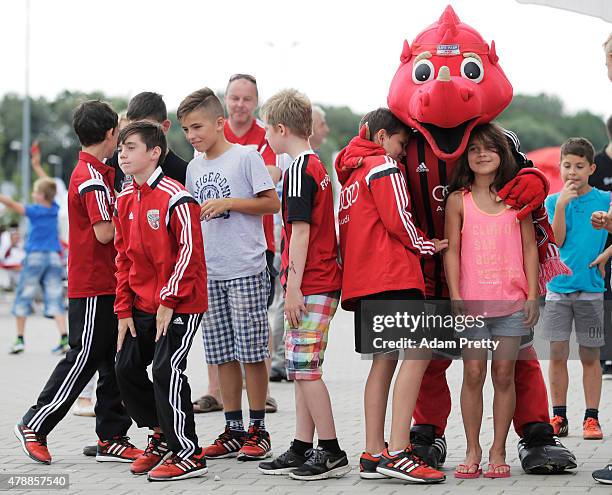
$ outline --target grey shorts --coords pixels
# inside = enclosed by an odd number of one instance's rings
[[[486,339],[494,337],[521,337],[529,335],[531,331],[530,327],[525,326],[523,322],[525,318],[524,312],[521,310],[506,316],[484,318],[484,325],[481,327],[474,326],[462,332],[456,332],[456,337],[463,337],[475,340]]]
[[[576,330],[576,342],[580,345],[586,347],[600,347],[604,345],[604,329],[603,325],[604,305],[604,293],[598,293],[578,291],[570,293],[559,293],[548,291],[546,297],[546,302],[544,312],[542,338],[550,342],[569,341],[573,324]]]

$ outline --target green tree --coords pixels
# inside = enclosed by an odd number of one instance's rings
[[[127,108],[127,99],[120,97],[107,97],[101,92],[95,92],[89,93],[64,91],[51,101],[43,97],[31,99],[31,130],[32,140],[39,141],[42,155],[43,165],[49,174],[61,177],[64,181],[68,180],[77,156],[80,145],[72,127],[72,114],[74,110],[81,102],[91,99],[98,99],[109,102],[114,109],[119,112]],[[16,184],[20,183],[20,152],[11,148],[11,143],[20,143],[22,127],[22,97],[9,92],[0,101],[0,163],[2,167],[2,174],[4,178],[13,180]]]
[[[596,149],[600,149],[607,143],[607,139],[604,122],[602,118],[587,111],[581,111],[573,115],[566,113],[562,102],[558,97],[545,94],[541,94],[536,96],[516,95],[509,106],[496,121],[501,125],[516,132],[519,137],[523,151],[529,151],[544,147],[561,145],[567,138],[576,136],[585,137],[591,141]]]
[[[330,131],[326,141],[322,146],[320,152],[321,159],[329,171],[333,168],[333,161],[332,160],[334,153],[345,147],[348,143],[358,132],[358,128],[361,115],[356,114],[348,107],[321,106],[325,112],[326,116],[326,120]]]

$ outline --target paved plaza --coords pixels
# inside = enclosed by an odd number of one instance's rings
[[[255,463],[242,463],[229,459],[210,461],[208,477],[165,483],[149,483],[145,478],[131,476],[128,464],[100,463],[81,454],[82,447],[95,441],[94,419],[69,415],[47,439],[54,462],[49,466],[38,465],[24,456],[12,431],[14,424],[33,402],[58,359],[49,352],[58,337],[53,322],[39,317],[29,319],[26,334],[26,352],[18,357],[5,354],[14,336],[14,324],[10,315],[7,296],[0,304],[0,432],[0,473],[69,474],[70,488],[55,493],[107,494],[118,495],[133,493],[238,494],[364,494],[376,495],[425,492],[435,494],[483,493],[488,495],[530,492],[538,494],[612,494],[612,487],[598,484],[591,477],[591,471],[612,461],[612,381],[604,382],[600,417],[605,437],[604,441],[584,441],[580,433],[584,405],[581,386],[580,363],[570,362],[571,380],[568,407],[571,435],[563,441],[575,454],[578,460],[578,468],[569,474],[553,476],[525,475],[521,469],[516,450],[517,435],[511,431],[508,441],[508,461],[512,468],[512,477],[504,480],[457,480],[453,478],[453,469],[463,458],[465,443],[458,398],[461,380],[461,362],[455,362],[449,370],[449,383],[453,392],[453,410],[446,433],[449,453],[444,470],[447,474],[447,483],[433,486],[417,486],[393,480],[361,480],[358,475],[358,458],[364,444],[362,393],[370,362],[361,360],[353,351],[352,314],[339,311],[332,325],[324,375],[331,393],[340,444],[347,452],[353,466],[352,472],[342,479],[302,482],[279,476],[265,476],[258,473]],[[294,434],[293,386],[285,382],[271,385],[272,395],[279,401],[279,412],[267,417],[267,427],[271,433],[274,452],[280,453],[286,449]],[[194,396],[200,396],[205,391],[206,379],[201,338],[199,333],[189,354],[188,374]],[[222,412],[196,415],[197,432],[203,446],[212,441],[224,426]],[[481,438],[485,455],[492,438],[491,387],[488,383],[485,393],[485,416]],[[144,448],[147,431],[133,426],[128,435],[138,447]],[[242,407],[247,411],[246,393]],[[25,491],[11,490],[17,493],[30,493]]]

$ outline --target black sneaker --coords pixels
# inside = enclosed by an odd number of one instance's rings
[[[347,474],[351,470],[346,453],[342,451],[338,454],[331,453],[320,448],[315,448],[307,452],[308,457],[305,463],[301,466],[291,471],[288,475],[294,479],[308,481],[342,477]]]
[[[83,455],[88,456],[95,457],[97,454],[97,444],[95,445],[88,445],[83,448]]]
[[[445,462],[447,451],[446,441],[444,436],[436,436],[434,425],[414,425],[411,429],[410,436],[412,451],[424,461],[430,467],[437,469]]]
[[[604,468],[593,472],[592,475],[595,480],[603,484],[612,484],[612,464],[609,464]]]
[[[259,463],[258,469],[261,473],[269,475],[282,475],[289,474],[290,471],[301,466],[306,462],[307,458],[293,451],[290,447],[287,451],[280,455],[272,461]]]

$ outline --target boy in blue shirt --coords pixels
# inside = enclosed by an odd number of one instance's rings
[[[561,147],[561,177],[565,185],[561,191],[548,197],[545,204],[562,260],[572,271],[572,275],[560,275],[547,284],[546,307],[543,332],[543,337],[550,342],[550,355],[549,377],[553,414],[551,421],[555,435],[568,436],[567,409],[566,405],[568,384],[567,362],[569,354],[569,341],[573,322],[576,329],[576,340],[579,345],[579,354],[583,368],[583,380],[586,408],[583,425],[583,439],[602,439],[603,435],[598,419],[598,410],[601,392],[602,378],[599,361],[600,347],[604,344],[603,321],[604,308],[603,297],[605,290],[604,280],[598,265],[605,262],[600,255],[605,247],[607,235],[606,230],[595,230],[591,225],[591,216],[595,211],[607,210],[610,203],[610,193],[589,186],[588,180],[595,170],[593,145],[585,138],[570,138]],[[607,250],[605,256],[610,257]]]
[[[25,349],[24,336],[26,319],[32,312],[32,303],[39,287],[42,287],[44,299],[44,316],[55,319],[60,333],[60,343],[51,351],[55,354],[63,354],[69,349],[66,327],[63,289],[62,282],[64,268],[61,259],[61,248],[58,231],[58,216],[59,206],[54,200],[56,193],[56,184],[51,178],[40,178],[34,184],[32,195],[34,204],[24,205],[4,195],[0,195],[0,203],[29,219],[29,227],[25,249],[26,253],[19,280],[12,312],[16,318],[17,330],[17,338],[10,351],[11,355],[21,353]]]

